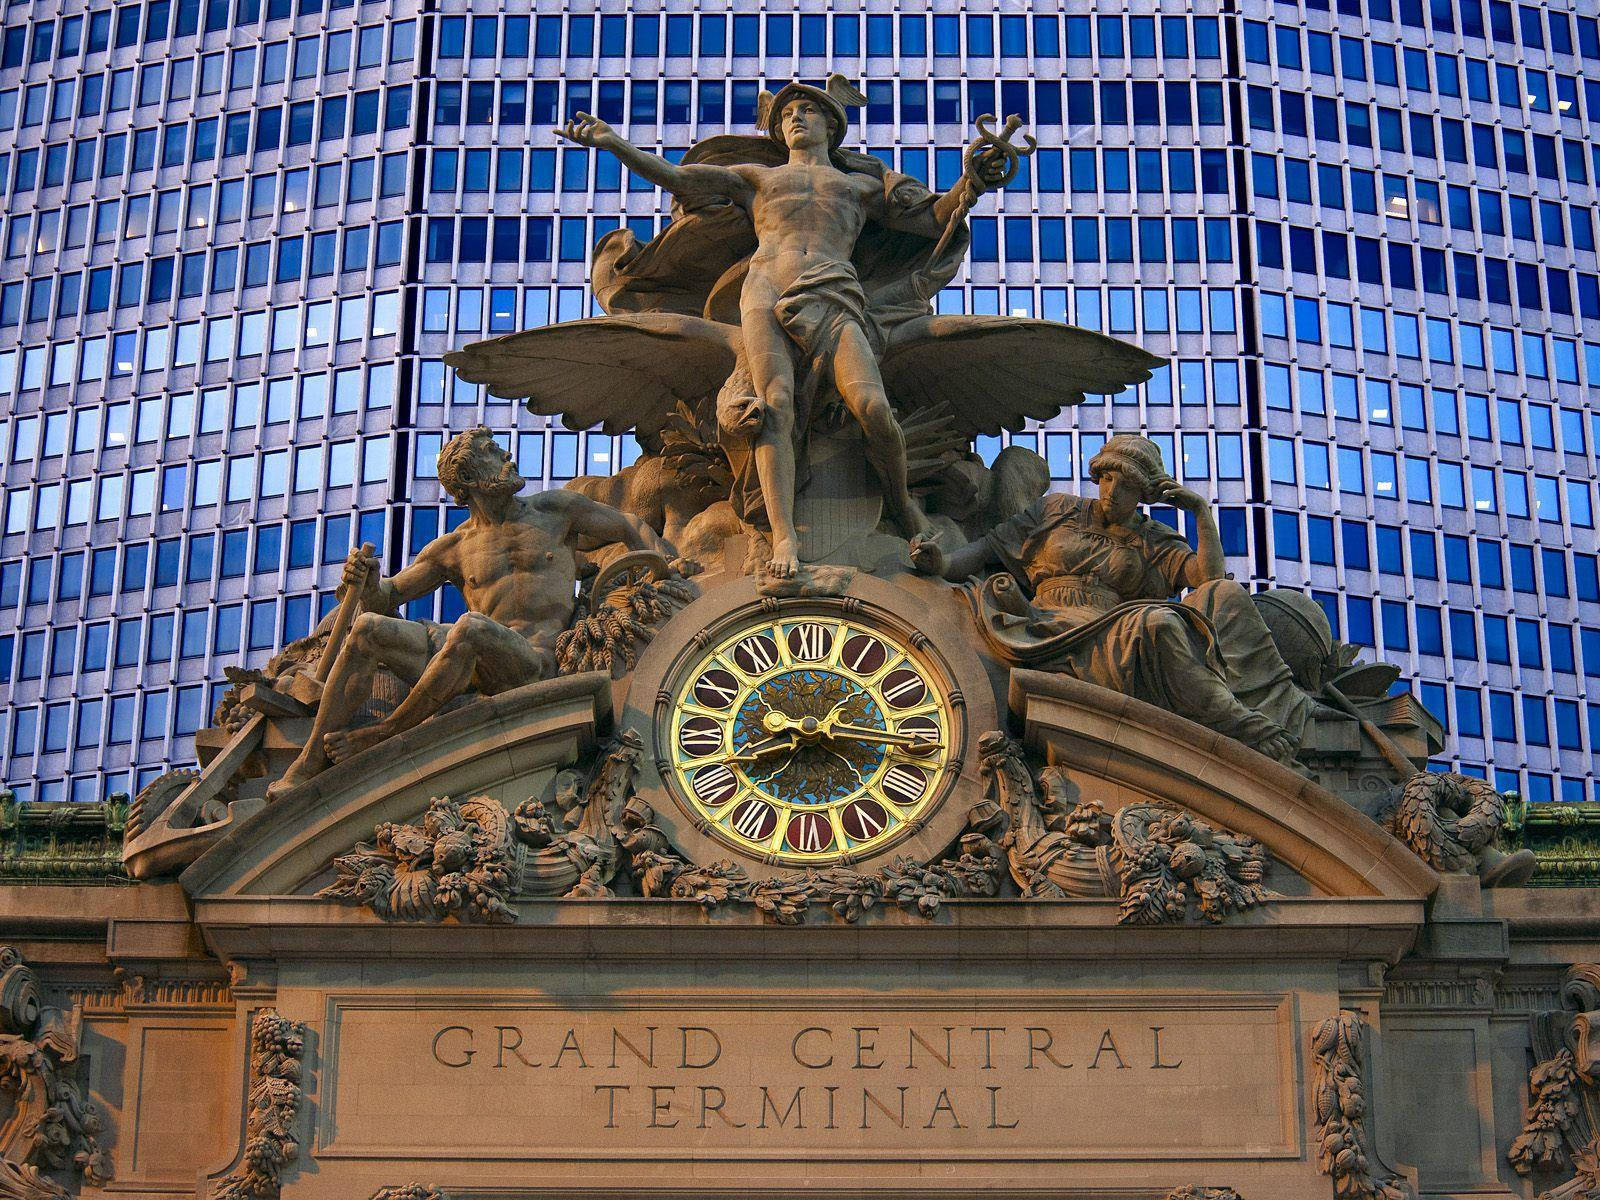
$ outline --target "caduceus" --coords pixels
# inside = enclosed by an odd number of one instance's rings
[[[1027,133],[1021,134],[1025,145],[1014,144],[1011,139],[1021,127],[1021,118],[1016,114],[1009,114],[998,134],[991,126],[997,118],[992,114],[983,114],[974,122],[979,135],[968,145],[963,157],[963,174],[968,183],[963,200],[948,221],[931,257],[931,261],[938,261],[957,229],[968,214],[983,190],[1004,188],[1016,175],[1022,158],[1032,155],[1037,148],[1037,140]],[[998,156],[1004,159],[1004,171],[997,182],[979,183],[973,164],[979,154],[990,158]]]

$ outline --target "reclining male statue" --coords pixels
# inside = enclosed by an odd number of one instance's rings
[[[649,549],[671,559],[673,551],[639,519],[564,488],[518,497],[524,483],[509,455],[481,425],[453,437],[438,456],[438,478],[448,493],[470,511],[466,523],[426,545],[411,564],[389,579],[379,578],[376,560],[357,549],[346,563],[341,589],[360,588],[360,610],[327,678],[308,743],[283,777],[268,790],[270,799],[305,782],[330,765],[411,728],[469,690],[489,696],[549,677],[556,672],[555,640],[573,619],[579,546],[622,542],[631,550]],[[434,591],[453,582],[464,596],[468,611],[451,625],[409,620],[394,615],[402,604]],[[374,674],[384,668],[412,686],[394,713],[367,727],[349,728],[350,721],[372,694]]]

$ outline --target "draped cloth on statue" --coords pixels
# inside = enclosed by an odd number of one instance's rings
[[[1103,525],[1091,500],[1053,493],[1035,502],[986,536],[988,544],[1010,573],[966,586],[977,623],[994,651],[1013,665],[1056,670],[1163,707],[1253,746],[1281,730],[1299,742],[1312,707],[1312,699],[1296,686],[1249,594],[1230,580],[1214,580],[1191,589],[1180,602],[1171,598],[1186,587],[1189,564],[1196,557],[1182,537],[1163,523],[1141,516],[1118,530]]]
[[[891,170],[875,157],[841,149],[833,152],[832,163],[843,172],[869,176],[881,190],[882,202],[859,236],[850,261],[814,267],[792,282],[774,306],[775,315],[792,342],[796,365],[794,431],[799,489],[806,480],[806,443],[814,423],[832,418],[837,397],[829,363],[845,322],[859,325],[880,354],[898,324],[932,313],[931,299],[954,277],[964,260],[970,237],[964,220],[935,259],[938,231],[930,218],[936,196],[916,179]],[[756,241],[748,213],[719,196],[674,198],[672,223],[644,245],[625,227],[606,235],[596,247],[593,265],[593,291],[606,312],[677,312],[738,324],[740,290]],[[763,528],[768,525],[754,464],[753,441],[765,416],[742,353],[717,398],[718,427],[734,478],[731,500],[742,521]],[[684,155],[683,163],[782,165],[788,153],[770,138],[723,134],[698,143]]]

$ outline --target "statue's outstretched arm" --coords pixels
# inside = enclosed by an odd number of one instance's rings
[[[567,517],[573,535],[598,545],[622,542],[631,550],[649,550],[657,552],[670,559],[676,553],[641,518],[565,488],[538,494],[538,502],[555,507]]]
[[[574,120],[554,131],[557,136],[578,144],[608,151],[632,171],[675,195],[720,195],[740,204],[748,203],[753,193],[749,184],[741,174],[729,168],[707,164],[680,165],[642,150],[621,137],[606,122],[580,111]]]

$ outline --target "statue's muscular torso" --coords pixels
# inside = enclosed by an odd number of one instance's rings
[[[749,278],[763,284],[775,300],[797,277],[816,266],[850,262],[857,240],[881,192],[881,184],[869,176],[847,173],[829,165],[786,164],[777,167],[741,166],[734,168],[754,192],[748,204],[757,238],[757,247],[750,261]]]
[[[547,511],[536,496],[518,499],[512,516],[506,522],[480,525],[471,521],[432,543],[422,552],[462,591],[467,607],[530,639],[552,639],[565,627],[573,612],[577,565],[575,555],[567,542],[571,521],[564,513]]]

